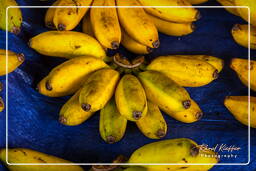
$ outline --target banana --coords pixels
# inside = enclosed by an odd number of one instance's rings
[[[186,0],[143,0],[139,0],[143,6],[155,6],[152,8],[144,8],[148,13],[152,15],[160,18],[164,20],[180,23],[187,22],[191,22],[195,21],[200,18],[200,14],[199,11],[193,8],[157,8],[157,6],[193,6]]]
[[[191,33],[195,30],[195,26],[194,24],[190,22],[191,23],[177,23],[164,20],[149,14],[150,19],[154,22],[155,25],[159,32],[163,33],[167,35],[174,36],[183,36]]]
[[[53,97],[58,97],[63,96],[70,95],[76,92],[82,85],[86,76],[90,73],[99,69],[108,67],[101,59],[93,57],[85,56],[80,56],[82,57],[77,57],[69,60],[56,67],[41,81],[39,83],[37,87],[39,92],[44,95],[46,96]]]
[[[91,112],[87,112],[82,109],[80,104],[79,101],[80,90],[76,92],[62,107],[59,114],[59,119],[60,123],[61,123],[68,126],[75,126],[80,124],[87,120],[87,119],[93,115],[93,113]]]
[[[53,22],[54,15],[57,8],[49,8],[46,13],[45,18],[45,26],[51,29],[56,29],[56,28]],[[55,1],[52,5],[53,6],[58,6],[58,5],[60,1],[61,0],[59,0]]]
[[[116,86],[117,83],[119,79],[119,73],[116,71],[112,69],[103,69],[96,71],[90,75],[89,75],[84,84],[81,90],[80,96],[79,97],[79,101],[82,108],[84,110],[88,112],[95,112],[103,108],[111,98],[113,96]]]
[[[143,167],[137,166],[131,166],[133,167],[129,167],[123,170],[124,171],[147,171],[149,170]],[[152,169],[152,171],[153,171],[153,170]]]
[[[174,81],[180,85],[186,87],[196,87],[203,86],[218,78],[218,70],[210,64],[202,60],[196,59],[182,58],[178,56],[174,56],[168,55],[170,56],[162,56],[158,57],[151,62],[147,67],[146,69],[149,70],[159,71],[169,77]]]
[[[250,36],[248,30],[248,26],[247,24],[241,25],[243,24],[236,24],[232,29],[232,34],[233,38],[236,42],[237,43],[242,46],[248,48],[250,42],[250,49],[256,49],[256,28],[252,26],[251,27],[250,32]],[[250,41],[249,40],[249,35],[250,37]]]
[[[241,17],[245,20],[249,22],[248,19],[248,13],[250,16],[250,23],[248,23],[253,25],[256,26],[256,10],[255,1],[253,0],[234,0],[236,6],[246,6],[249,8],[237,8],[237,11]]]
[[[250,126],[254,128],[256,128],[256,97],[250,97],[250,100],[248,96],[227,96],[225,99],[224,104],[227,108],[238,121],[245,125],[248,125],[248,121],[249,115],[248,110],[250,110]],[[250,109],[248,109],[249,102],[250,101]]]
[[[199,4],[207,2],[209,0],[188,0],[188,2],[192,4],[192,5],[197,4]]]
[[[140,6],[139,2],[136,1],[138,0],[131,0],[127,1],[121,0],[116,0],[117,6],[121,7],[117,9],[120,22],[125,31],[129,34],[128,35],[138,42],[142,44],[151,48],[158,48],[160,44],[158,37],[158,33],[157,29],[154,24],[142,8],[122,8],[121,6]]]
[[[138,76],[143,85],[144,88],[147,96],[147,99],[159,106],[159,108],[166,112],[167,114],[171,115],[178,112],[183,111],[189,108],[191,104],[191,100],[189,95],[187,91],[182,87],[177,84],[168,77],[161,73],[156,71],[146,71],[138,74]]]
[[[94,31],[93,30],[91,21],[89,13],[85,15],[82,22],[82,27],[83,33],[90,35],[91,37],[95,37]]]
[[[122,77],[116,89],[115,96],[116,104],[119,111],[121,115],[125,117],[128,120],[133,121],[137,121],[143,118],[147,113],[148,108],[147,105],[146,95],[144,90],[141,84],[138,79],[134,76],[129,74],[127,74]]]
[[[153,103],[149,101],[147,102],[148,106],[148,111],[145,117],[137,121],[136,123],[141,132],[147,137],[153,139],[159,139],[165,137],[167,130],[167,124],[164,118],[157,105],[153,104]]]
[[[74,8],[56,8],[53,19],[53,22],[56,28],[61,31],[66,30],[71,30],[75,28],[79,23],[89,9],[88,7],[84,8],[86,7],[79,8],[79,7],[84,6],[90,6],[92,2],[92,0],[59,0],[58,6],[74,6]]]
[[[11,163],[15,164],[24,163],[35,163],[39,164],[54,163],[68,163],[72,164],[72,162],[53,156],[39,152],[33,150],[22,148],[14,148],[12,149],[8,149],[8,162]],[[76,171],[83,171],[83,169],[79,166],[71,165],[67,166],[55,165],[43,165],[45,166],[39,165],[35,166],[29,165],[11,165],[6,163],[6,149],[1,149],[0,152],[0,160],[3,161],[7,168],[11,171],[47,171],[71,171],[69,170]]]
[[[43,55],[56,57],[60,57],[69,58],[87,55],[97,57],[102,59],[107,56],[106,55],[106,54],[99,42],[92,37],[86,34],[73,31],[50,31],[39,34],[31,39],[30,38],[29,44],[31,48],[35,50],[39,53]],[[50,42],[54,42],[54,44],[48,43]]]
[[[5,108],[3,99],[0,97],[0,111],[1,113],[4,109]]]
[[[203,149],[193,141],[189,139],[183,138],[173,139],[160,141],[148,144],[136,150],[131,156],[128,162],[129,163],[178,163],[182,164],[182,163],[186,164],[207,163],[211,163],[211,165],[202,165],[198,166],[188,165],[146,165],[142,166],[151,171],[168,171],[172,170],[185,169],[189,170],[190,167],[192,171],[199,170],[209,170],[214,164],[218,162],[218,159],[216,159],[216,153],[208,149]]]
[[[125,133],[127,123],[127,119],[126,119],[121,115],[117,109],[114,98],[112,98],[100,112],[100,119],[99,126],[100,134],[104,141],[110,144],[112,144],[121,140],[123,137]]]
[[[8,25],[7,27],[8,31],[14,33],[14,34],[18,34],[19,33],[21,29],[22,19],[22,14],[20,9],[18,8],[9,8],[8,11],[8,20],[7,22],[6,19],[6,11],[9,6],[18,6],[18,5],[15,0],[1,0],[0,3],[0,29],[5,30],[6,30],[6,25],[8,21]]]
[[[234,0],[217,0],[221,5],[226,6],[236,6]],[[237,12],[237,8],[225,8],[227,11],[234,15],[239,16],[239,13]]]
[[[249,67],[248,60],[246,59],[233,58],[231,62],[230,66],[237,74],[239,78],[242,82],[244,85],[248,86],[249,80],[248,81],[249,75],[249,70],[250,72],[250,88],[255,91],[256,91],[256,61],[254,60],[250,60],[250,65]]]
[[[96,37],[99,42],[103,45],[103,47],[111,49],[116,49],[118,48],[121,41],[121,30],[117,14],[117,9],[115,8],[92,8],[90,12],[91,23]],[[94,0],[93,5],[94,6],[115,6],[115,0]]]
[[[20,53],[20,54],[13,53],[15,52],[8,51],[8,61],[6,61],[6,51],[2,49],[1,51],[0,49],[0,76],[2,76],[12,72],[23,63],[25,59],[24,54]],[[7,64],[8,62],[8,66],[5,65],[7,65]],[[6,66],[7,67],[7,71],[6,68]]]

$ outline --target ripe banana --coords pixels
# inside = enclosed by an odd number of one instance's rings
[[[199,4],[207,2],[209,0],[188,0],[188,2],[192,4],[192,5],[197,4]]]
[[[217,0],[221,5],[226,6],[236,6],[234,0]],[[239,16],[239,14],[237,10],[237,8],[225,8],[227,11],[234,15]]]
[[[83,33],[90,35],[91,37],[95,37],[94,30],[93,32],[92,25],[89,13],[85,15],[82,22],[82,27]]]
[[[38,85],[38,91],[42,94],[46,96],[53,97],[58,97],[63,96],[70,95],[76,92],[83,84],[85,77],[90,73],[99,69],[108,67],[101,59],[93,57],[81,56],[82,57],[77,57],[69,60],[54,68]]]
[[[72,162],[53,156],[39,152],[33,150],[22,148],[15,148],[11,149],[8,149],[8,162],[11,163],[15,164],[24,163],[35,163],[39,164],[54,163],[68,163],[72,164]],[[70,166],[51,165],[47,165],[43,166],[39,165],[35,166],[29,165],[10,165],[6,163],[6,149],[1,149],[0,152],[0,159],[6,166],[10,171],[47,171],[71,171],[69,170],[76,171],[83,171],[83,170],[80,166],[68,165]]]
[[[39,53],[43,55],[49,56],[60,57],[69,58],[87,55],[97,57],[102,59],[107,56],[106,55],[106,54],[99,42],[92,37],[86,34],[73,31],[49,31],[40,34],[32,38],[29,42],[30,47],[35,50]],[[54,42],[54,44],[48,43],[50,42]]]
[[[144,165],[143,167],[147,168],[147,170],[154,171],[166,171],[182,169],[193,170],[193,171],[198,170],[209,170],[214,164],[218,162],[218,160],[216,157],[216,153],[208,149],[203,149],[193,141],[189,139],[183,138],[178,139],[164,140],[148,144],[136,150],[131,156],[128,162],[129,163],[182,163],[186,164],[207,163],[211,163],[211,165],[196,166],[190,165]]]
[[[74,6],[74,8],[56,8],[53,19],[53,22],[56,28],[61,31],[66,30],[71,30],[75,28],[79,23],[88,10],[90,8],[86,7],[86,8],[84,7],[80,8],[78,7],[85,6],[90,6],[92,2],[92,0],[59,0],[58,6]]]
[[[8,21],[6,21],[6,11],[9,6],[18,6],[18,5],[15,0],[1,0],[0,3],[0,29],[5,30],[6,30],[6,25],[8,22],[8,31],[14,33],[14,34],[18,34],[20,32],[22,21],[22,14],[20,9],[18,8],[9,8],[8,11]]]
[[[150,19],[154,22],[155,25],[159,32],[163,33],[167,35],[174,36],[183,36],[191,33],[195,30],[195,26],[194,24],[190,22],[191,23],[177,23],[164,20],[149,14]]]
[[[250,67],[248,61],[249,60],[245,59],[233,58],[231,62],[230,66],[237,74],[239,78],[242,82],[244,85],[248,86],[249,82],[248,77],[249,79],[249,70],[250,72],[250,88],[255,91],[256,91],[256,61],[252,60],[250,62]]]
[[[153,104],[153,103],[149,101],[147,102],[148,106],[148,111],[145,117],[137,121],[136,123],[141,132],[147,137],[153,139],[159,139],[165,137],[167,130],[167,124],[164,118],[157,105]]]
[[[0,97],[0,112],[2,112],[3,111],[5,107],[3,99]]]
[[[126,119],[121,115],[117,109],[114,98],[112,98],[100,112],[100,119],[99,126],[100,134],[104,141],[110,144],[112,144],[121,140],[123,137],[125,133],[127,123],[127,119]]]
[[[251,27],[250,31],[250,35],[249,35],[248,28],[249,26],[246,24],[242,25],[240,24],[236,24],[232,29],[232,35],[234,39],[236,42],[237,43],[242,46],[248,48],[250,42],[250,47],[252,49],[256,49],[256,28],[252,26]],[[249,42],[249,37],[250,36],[250,40]]]
[[[129,74],[127,74],[122,77],[116,89],[115,96],[116,104],[119,111],[121,115],[125,117],[128,120],[133,121],[137,121],[143,118],[147,113],[148,108],[147,104],[146,95],[144,90],[141,84],[138,79],[134,76]]]
[[[80,124],[87,120],[87,119],[93,115],[93,113],[91,112],[87,112],[82,109],[80,104],[79,101],[80,90],[76,92],[62,107],[59,114],[59,119],[60,123],[61,123],[68,126],[75,126]]]
[[[102,69],[97,71],[96,71],[88,76],[84,83],[79,97],[79,101],[82,108],[84,110],[88,112],[95,112],[103,108],[111,98],[113,96],[116,86],[117,83],[119,79],[119,73],[116,71],[112,69]]]
[[[158,33],[157,29],[154,24],[142,8],[122,8],[122,7],[117,9],[120,22],[123,28],[128,34],[131,37],[135,40],[142,44],[151,48],[158,48],[160,44],[158,37]],[[125,0],[116,0],[117,6],[140,6],[140,3],[135,0],[123,1]]]
[[[0,76],[2,76],[14,71],[17,67],[18,67],[23,63],[25,59],[24,54],[20,53],[20,54],[13,53],[15,52],[8,51],[8,61],[6,61],[6,51],[2,49],[1,51],[0,49]],[[7,70],[6,71],[6,66],[8,62]]]
[[[218,78],[218,70],[210,64],[206,62],[203,60],[188,58],[184,58],[177,56],[173,56],[169,55],[171,56],[162,56],[158,57],[151,62],[147,67],[146,70],[151,70],[158,71],[164,74],[180,85],[182,86],[189,87],[196,87],[203,86]]]
[[[139,0],[143,6],[156,6],[152,8],[144,8],[148,13],[152,15],[160,18],[164,20],[180,23],[187,22],[191,22],[195,21],[200,18],[200,14],[199,11],[193,8],[168,8],[168,6],[193,6],[186,0],[143,0]],[[157,8],[157,6],[167,6],[167,8]]]
[[[248,23],[253,25],[256,26],[256,11],[255,0],[234,0],[236,6],[248,6],[248,8],[237,8],[237,11],[241,17],[245,20],[249,22],[248,19],[248,13],[250,16],[250,23]]]
[[[182,87],[177,84],[168,77],[165,75],[159,72],[155,71],[146,71],[138,74],[138,76],[143,85],[144,88],[148,99],[149,100],[157,105],[164,111],[168,114],[171,115],[174,113],[180,112],[190,108],[191,102],[191,101],[190,97],[187,91]]]
[[[49,8],[46,13],[45,18],[45,26],[51,29],[56,29],[55,24],[54,26],[53,20],[55,13],[55,12],[57,8]],[[53,6],[58,6],[58,5],[60,1],[61,0],[59,0],[55,1],[52,5]]]
[[[238,121],[245,125],[248,125],[248,120],[249,116],[248,109],[248,102],[250,101],[250,126],[254,128],[256,128],[256,97],[250,97],[250,100],[248,96],[227,96],[225,99],[224,104],[233,115]]]
[[[116,49],[118,48],[121,41],[121,30],[117,14],[117,9],[115,8],[92,8],[90,12],[91,23],[96,37],[99,42],[103,45],[103,47],[111,49]],[[115,6],[115,0],[94,0],[93,2],[93,6]]]

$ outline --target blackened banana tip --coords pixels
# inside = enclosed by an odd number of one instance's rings
[[[63,116],[60,116],[59,118],[59,122],[62,124],[66,124],[67,123],[67,119]]]
[[[196,157],[199,153],[199,148],[197,146],[193,145],[192,145],[190,150],[190,154],[192,157]]]
[[[107,136],[106,138],[106,142],[109,144],[111,144],[115,143],[116,139],[114,136]]]
[[[47,81],[46,80],[45,86],[46,90],[51,91],[52,89],[52,88],[49,82]]]
[[[19,62],[23,62],[25,59],[25,55],[22,53],[18,54],[17,53],[17,58]]]
[[[152,53],[153,52],[153,48],[147,47],[147,51],[148,53]]]
[[[196,26],[193,22],[191,25],[191,27],[192,31],[196,30]]]
[[[186,109],[190,108],[191,104],[191,101],[189,100],[185,100],[187,101],[183,101],[182,103],[185,109]]]
[[[67,27],[63,24],[58,24],[58,30],[60,31],[64,31],[66,28]]]
[[[20,33],[21,29],[18,27],[13,27],[11,31],[13,33],[16,35],[18,35]]]
[[[201,112],[197,112],[196,115],[196,119],[199,120],[203,117],[203,113],[200,111]]]
[[[198,11],[196,14],[196,18],[195,16],[196,20],[198,20],[202,18],[202,17],[201,13]]]
[[[142,114],[142,112],[138,111],[134,111],[133,113],[133,117],[135,120],[139,120],[141,118]]]
[[[91,108],[91,105],[89,104],[82,104],[81,107],[84,111],[89,112]]]
[[[165,137],[166,133],[163,129],[159,129],[156,134],[157,137],[161,138]]]
[[[114,40],[111,44],[112,49],[118,49],[119,47],[119,42],[115,41]]]
[[[47,22],[46,24],[46,28],[47,27],[52,29],[55,28],[53,23],[51,22]]]
[[[161,41],[157,40],[156,41],[152,43],[153,47],[154,48],[158,48],[160,46],[160,42]]]
[[[218,70],[215,70],[213,74],[213,78],[216,79],[220,76],[219,75]]]
[[[236,31],[241,29],[240,28],[239,24],[235,24],[232,29],[232,31]]]

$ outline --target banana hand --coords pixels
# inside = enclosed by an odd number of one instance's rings
[[[255,27],[256,25],[256,10],[255,1],[253,0],[234,0],[235,5],[238,6],[247,6],[251,9],[249,11],[248,8],[236,8],[236,9],[239,14],[239,16],[241,16],[244,20],[248,21],[248,13],[250,16],[250,24],[254,25]],[[250,11],[250,15],[249,13]]]

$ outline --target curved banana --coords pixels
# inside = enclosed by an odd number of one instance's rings
[[[5,107],[3,99],[0,97],[0,112],[2,112],[3,111]]]
[[[22,21],[22,14],[20,9],[18,8],[9,8],[8,11],[8,20],[7,22],[6,19],[6,11],[9,6],[18,6],[18,5],[15,0],[1,0],[0,3],[0,29],[5,30],[6,30],[6,25],[8,21],[8,25],[7,27],[8,31],[14,33],[14,34],[18,34],[20,32]]]
[[[106,55],[106,54],[99,42],[92,37],[86,34],[72,31],[50,31],[39,34],[31,39],[30,39],[29,43],[30,47],[38,52],[38,53],[49,56],[58,57],[70,58],[74,57],[83,56],[85,55],[97,57],[102,59],[107,56]],[[48,43],[50,42],[54,42],[54,44]]]
[[[91,21],[89,12],[88,14],[85,15],[82,22],[82,27],[83,33],[90,35],[91,37],[95,37],[94,31],[93,30]]]
[[[56,28],[53,22],[54,15],[57,8],[49,8],[46,13],[45,18],[45,26],[51,29],[56,29]],[[60,1],[61,0],[59,0],[55,1],[52,5],[53,6],[58,6],[58,5]]]
[[[91,23],[96,37],[99,42],[103,45],[103,47],[111,49],[116,49],[118,48],[121,41],[121,30],[117,14],[117,9],[115,8],[92,8],[90,12]],[[115,6],[115,0],[94,0],[93,2],[93,6]]]
[[[234,0],[217,0],[221,5],[226,6],[236,6]],[[237,8],[225,8],[227,11],[234,15],[239,16],[239,14],[237,10]]]
[[[153,103],[149,101],[147,102],[148,106],[148,111],[145,117],[137,121],[136,123],[141,132],[147,137],[153,139],[159,139],[165,137],[165,136],[167,132],[167,124],[164,118],[157,105],[153,104]]]
[[[256,97],[250,97],[250,101],[248,96],[227,96],[225,99],[224,104],[236,119],[237,120],[243,124],[246,125],[248,125],[248,121],[249,115],[248,110],[249,100],[250,102],[250,126],[254,128],[256,128]]]
[[[200,14],[199,11],[193,8],[191,8],[192,5],[186,0],[143,0],[139,0],[143,6],[154,6],[154,8],[144,8],[148,13],[152,15],[160,18],[164,20],[181,23],[186,22],[191,22],[195,21],[200,18]],[[168,8],[168,6],[191,6],[187,8]],[[157,8],[157,6],[167,6],[167,8]]]
[[[250,22],[249,24],[251,24],[255,26],[256,26],[256,10],[255,1],[253,0],[234,0],[235,5],[238,6],[246,6],[249,8],[237,8],[237,12],[239,13],[239,17],[240,16],[245,20],[249,22],[248,19],[248,14],[250,15]],[[249,10],[250,8],[250,11]],[[250,14],[249,13],[250,12]]]
[[[138,42],[142,44],[151,48],[158,48],[160,44],[158,37],[158,33],[157,29],[154,24],[142,8],[119,8],[117,9],[120,22],[123,28],[128,34],[131,37]],[[131,0],[127,1],[121,0],[116,0],[117,6],[140,6],[140,3],[136,0]]]
[[[100,117],[99,126],[100,134],[104,141],[110,144],[112,144],[121,140],[123,137],[125,133],[127,123],[127,119],[126,119],[121,115],[117,109],[114,98],[112,98],[100,112]]]
[[[137,121],[143,118],[147,113],[148,108],[147,104],[146,95],[144,90],[141,84],[138,79],[134,76],[129,74],[127,74],[122,77],[116,89],[115,96],[116,104],[119,111],[121,115],[125,117],[128,120],[133,121]]]
[[[218,78],[218,70],[210,64],[206,62],[203,60],[184,58],[182,58],[178,56],[173,56],[169,55],[171,56],[162,56],[158,57],[151,62],[147,67],[146,69],[149,70],[159,71],[169,77],[174,81],[180,85],[186,87],[196,87],[203,86],[209,83]]]
[[[250,60],[250,67],[248,61],[249,60],[245,59],[233,58],[231,62],[230,66],[237,74],[239,78],[242,82],[244,85],[248,86],[249,82],[249,70],[250,72],[250,88],[255,91],[256,91],[256,61],[252,60]]]
[[[117,83],[119,79],[119,73],[116,71],[112,69],[102,69],[97,71],[96,71],[88,76],[84,83],[79,97],[79,101],[82,108],[84,110],[88,112],[95,112],[103,108],[111,98],[113,96],[116,86]]]
[[[249,26],[247,24],[241,25],[243,24],[236,24],[232,29],[232,35],[234,39],[236,42],[237,43],[242,46],[248,48],[249,44],[250,43],[250,47],[252,49],[256,49],[256,28],[252,26],[251,27],[250,31],[250,35],[249,34],[248,29]],[[250,36],[250,40],[250,42],[249,43],[249,36]]]
[[[88,8],[83,7],[81,8],[78,7],[85,6],[90,6],[92,2],[92,0],[59,0],[58,6],[74,6],[74,8],[64,8],[66,7],[60,8],[56,8],[53,19],[53,22],[56,28],[61,31],[66,30],[71,30],[75,28],[79,23],[88,10],[90,8],[86,7]]]
[[[2,76],[12,72],[23,63],[25,59],[24,54],[20,53],[20,54],[13,53],[15,52],[8,51],[8,61],[6,61],[6,51],[2,49],[1,51],[0,49],[0,76]],[[8,62],[7,70],[6,71],[6,66]]]
[[[193,5],[195,4],[199,4],[207,2],[209,0],[186,0]]]
[[[36,163],[40,164],[53,163],[68,163],[72,164],[72,162],[53,156],[39,152],[33,150],[22,148],[15,148],[11,149],[8,149],[8,162],[11,163],[15,164],[24,163]],[[6,163],[6,149],[0,149],[0,159],[6,166],[10,171],[47,171],[71,171],[69,170],[76,171],[83,171],[83,170],[80,166],[70,165],[66,166],[54,165],[47,165],[43,166],[39,165],[35,166],[29,165],[10,165]]]
[[[190,22],[191,23],[177,23],[164,20],[149,14],[150,19],[154,22],[155,25],[159,32],[163,33],[167,35],[174,36],[183,36],[191,33],[195,30],[195,26],[194,24]]]
[[[146,71],[138,74],[138,76],[143,85],[144,88],[147,96],[147,99],[159,106],[159,108],[166,112],[167,114],[171,115],[178,112],[183,111],[189,108],[190,108],[191,102],[191,101],[190,97],[188,93],[184,88],[177,84],[168,77],[161,73],[156,71]]]

